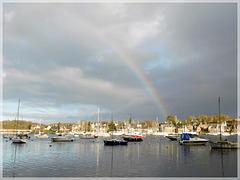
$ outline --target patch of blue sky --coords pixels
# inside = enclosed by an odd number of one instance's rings
[[[158,57],[150,61],[149,61],[145,64],[143,64],[143,69],[147,71],[158,67],[160,66],[166,68],[170,68],[170,66],[167,55],[168,51],[167,52],[167,47],[162,44],[156,45],[151,45],[147,44],[149,45],[145,45],[140,48],[142,48],[151,52],[159,54],[158,55]]]
[[[99,54],[103,54],[115,51],[114,48],[110,47],[106,47],[108,48],[105,48],[99,52]]]
[[[167,65],[166,61],[167,63],[166,59],[162,58],[157,58],[159,59],[155,59],[151,61],[146,64],[145,64],[143,68],[145,69],[143,70],[147,70],[147,71],[155,68],[159,66],[162,66],[167,67]]]
[[[88,104],[70,104],[62,106],[59,110],[61,113],[68,114],[72,114],[84,116],[87,114],[92,114],[97,112],[97,107],[96,105]]]

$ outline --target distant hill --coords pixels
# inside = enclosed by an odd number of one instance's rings
[[[4,121],[0,122],[2,123],[2,128],[5,129],[16,129],[17,125],[17,124],[16,120],[6,120],[8,121]],[[18,129],[30,129],[28,128],[29,126],[30,125],[40,125],[39,123],[35,123],[30,121],[19,120],[18,123]],[[45,126],[43,123],[42,126]]]

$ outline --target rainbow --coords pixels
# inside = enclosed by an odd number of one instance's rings
[[[135,76],[144,88],[149,96],[156,107],[158,111],[163,117],[164,118],[166,118],[167,114],[167,111],[162,100],[161,99],[158,92],[154,86],[144,72],[140,66],[133,61],[135,60],[132,59],[127,55],[123,52],[119,50],[116,50],[117,53],[121,58],[124,63],[128,68]]]
[[[127,67],[135,76],[144,88],[154,104],[161,116],[166,119],[167,115],[168,114],[163,101],[160,97],[159,93],[146,75],[143,70],[138,64],[134,62],[134,60],[123,51],[122,51],[116,47],[118,46],[114,44],[108,37],[97,30],[98,28],[91,25],[86,21],[80,17],[75,15],[69,10],[57,5],[58,4],[48,4],[58,9],[60,8],[66,15],[70,16],[70,17],[75,19],[77,23],[81,23],[84,24],[84,27],[87,28],[98,38],[104,43],[105,43],[113,49],[113,51],[117,53],[121,58],[120,58]]]

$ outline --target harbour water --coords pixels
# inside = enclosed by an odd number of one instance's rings
[[[169,177],[237,177],[238,173],[238,153],[239,149],[231,150],[223,150],[211,149],[208,144],[200,146],[185,146],[181,145],[176,141],[171,141],[162,136],[148,136],[141,142],[129,142],[127,146],[104,146],[103,138],[89,139],[78,139],[72,142],[51,142],[51,138],[45,139],[38,139],[31,135],[31,139],[25,144],[15,144],[6,139],[2,139],[3,167],[3,177],[80,177]],[[214,141],[219,137],[213,136],[201,136]],[[227,136],[228,140],[232,140],[237,141],[237,136]]]

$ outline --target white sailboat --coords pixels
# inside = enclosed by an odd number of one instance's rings
[[[231,142],[227,140],[224,140],[223,142],[222,137],[222,132],[220,127],[220,140],[215,142],[210,141],[209,143],[211,147],[211,148],[216,149],[236,149],[240,148],[240,144],[235,142]],[[218,98],[219,114],[219,119],[221,125],[220,112],[220,97]]]
[[[99,128],[100,124],[99,117],[100,110],[98,107],[98,129],[96,134],[95,132],[95,137],[110,137],[110,134],[102,131],[100,131],[100,126]]]
[[[27,139],[25,139],[21,136],[18,136],[17,131],[18,133],[17,129],[18,131],[18,127],[19,113],[20,104],[20,100],[19,98],[18,105],[18,109],[16,123],[16,136],[10,140],[12,140],[12,143],[26,143],[27,141]]]
[[[88,132],[88,121],[86,124],[85,131],[82,135],[78,136],[82,139],[94,139],[95,138],[93,134],[90,132]]]
[[[49,138],[50,137],[46,134],[43,133],[45,132],[41,132],[41,120],[40,123],[40,127],[39,134],[35,135],[36,138],[43,139]]]

